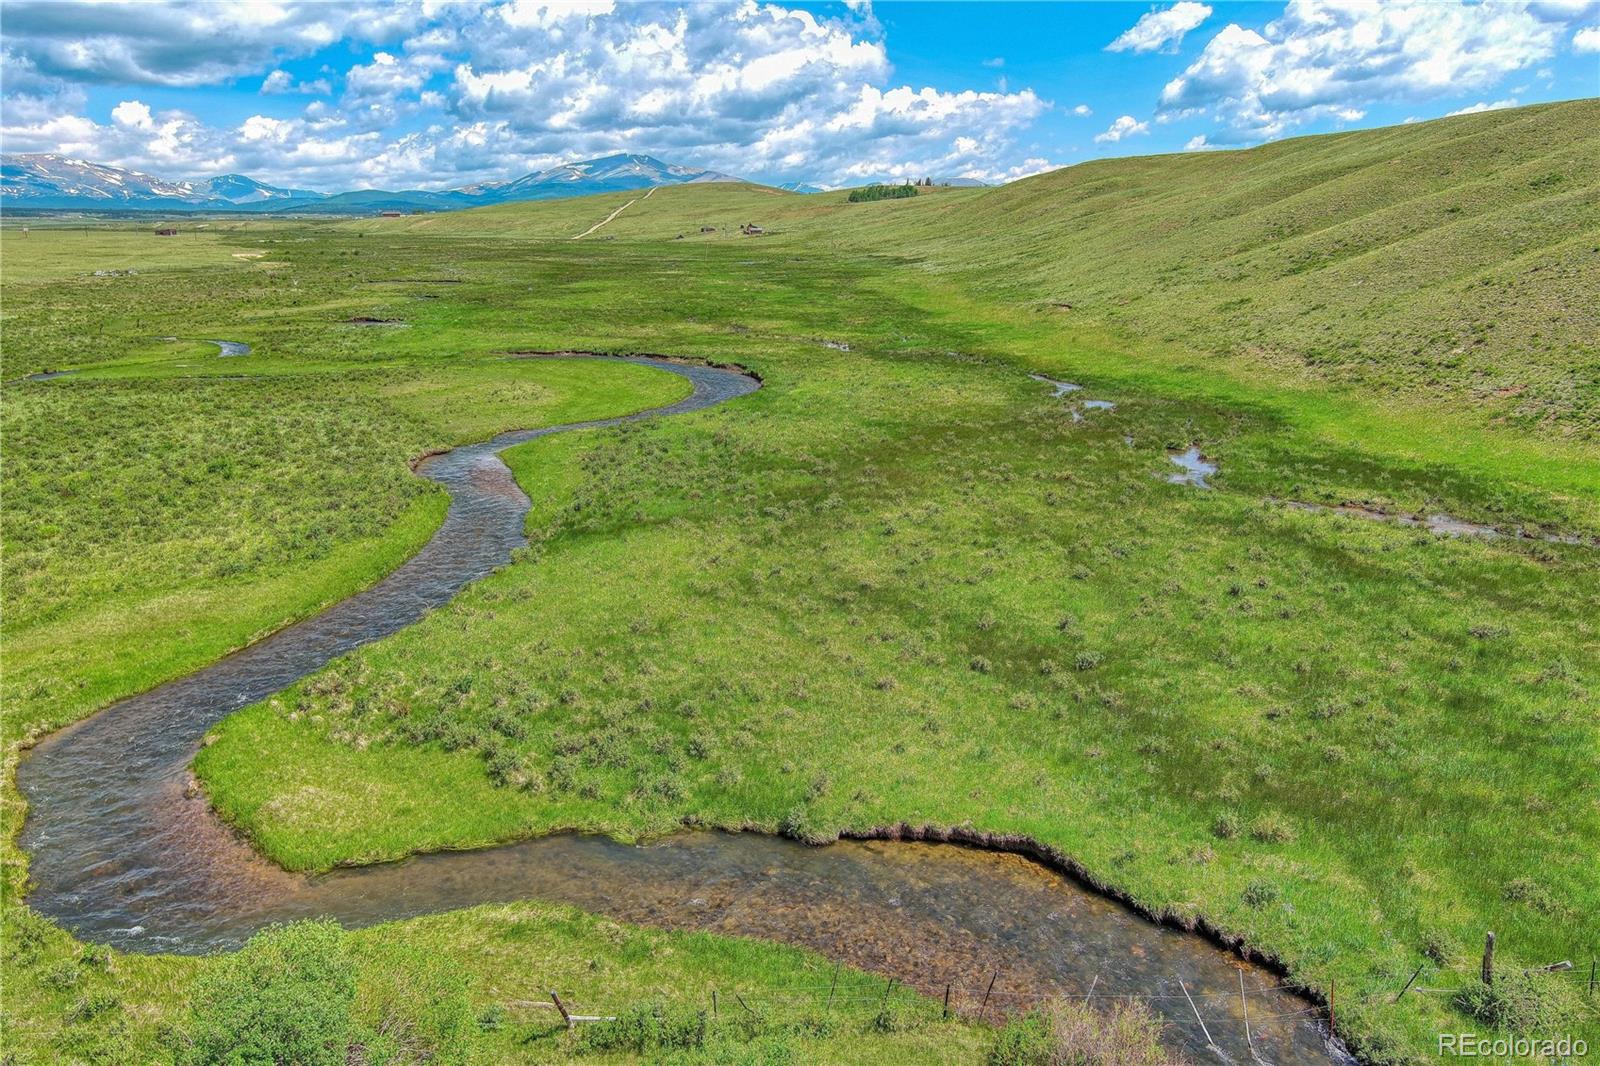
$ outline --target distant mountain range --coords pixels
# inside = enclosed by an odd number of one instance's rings
[[[51,154],[7,154],[0,157],[0,206],[5,209],[76,210],[210,211],[280,213],[364,214],[382,211],[452,210],[515,201],[551,199],[676,184],[743,181],[727,174],[667,163],[646,155],[622,154],[563,165],[509,181],[481,183],[439,192],[419,190],[363,190],[332,194],[271,186],[242,175],[230,174],[197,181],[168,181],[142,173]]]

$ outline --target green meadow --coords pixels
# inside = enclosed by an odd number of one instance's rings
[[[1022,834],[1059,850],[1142,907],[1237,934],[1317,994],[1339,989],[1341,1030],[1366,1062],[1431,1061],[1436,1033],[1493,1023],[1600,1038],[1600,1003],[1581,979],[1600,950],[1600,350],[1600,104],[1586,100],[1220,153],[1091,163],[997,189],[935,189],[875,202],[708,184],[404,219],[218,222],[159,240],[143,226],[5,228],[3,241],[6,1049],[18,1062],[181,1057],[204,1039],[191,1015],[251,961],[114,955],[76,942],[27,910],[13,763],[29,739],[203,663],[373,582],[427,541],[445,503],[407,460],[512,427],[559,424],[665,405],[685,394],[682,379],[635,365],[508,358],[519,350],[650,352],[742,365],[762,377],[760,392],[694,415],[535,440],[504,455],[532,502],[526,550],[441,610],[218,725],[193,766],[215,809],[274,861],[306,871],[577,829],[637,840],[692,824],[783,833],[816,843],[898,822]],[[763,943],[637,930],[532,901],[399,923],[314,944],[350,976],[355,1026],[404,1013],[482,1060],[661,1059],[660,1033],[694,1017],[708,981],[774,995],[830,969],[814,956]],[[704,1030],[679,1053],[721,1061],[982,1061],[1019,1041],[907,994],[900,1013],[769,1019],[759,1032]],[[512,969],[616,992],[604,1013],[659,1007],[582,1038],[510,1004],[543,995],[495,976]],[[1531,978],[1498,1014],[1439,991],[1470,986],[1488,929],[1506,972],[1572,959],[1579,971]],[[1290,501],[1454,517],[1529,536],[1473,537],[1286,505]],[[1193,446],[1219,465],[1209,490],[1172,482],[1172,452]],[[388,986],[411,971],[459,1011],[435,1018]],[[250,356],[219,358],[210,338],[250,342]],[[1393,996],[1419,967],[1427,993]],[[1060,397],[1034,373],[1084,386]]]
[[[833,981],[834,965],[814,955],[766,942],[626,927],[567,907],[532,901],[453,912],[346,934],[304,925],[286,927],[289,937],[319,931],[318,944],[285,950],[281,928],[229,957],[125,956],[75,943],[23,909],[7,923],[6,1055],[16,1062],[212,1062],[237,1049],[234,1035],[209,1022],[258,999],[277,971],[315,966],[322,986],[333,988],[316,1013],[325,1034],[361,1047],[369,1062],[466,1064],[670,1061],[714,1063],[814,1062],[856,1066],[887,1061],[982,1062],[997,1039],[991,1027],[943,1016],[939,1004],[902,989],[886,995],[882,979],[844,970],[831,1004],[815,995]],[[576,1012],[617,1018],[618,1022],[570,1032],[549,1003],[552,989]],[[706,996],[718,989],[723,1009],[714,1011]],[[333,1061],[309,1056],[277,1061]]]

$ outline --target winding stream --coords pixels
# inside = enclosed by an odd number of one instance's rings
[[[477,851],[442,853],[315,876],[292,874],[261,858],[187,789],[187,767],[205,731],[231,712],[270,695],[354,648],[396,632],[505,562],[524,541],[523,522],[529,503],[496,453],[512,445],[554,433],[699,410],[754,392],[757,381],[729,370],[638,357],[630,360],[689,378],[694,393],[676,405],[623,417],[513,433],[424,459],[416,472],[444,486],[452,498],[445,521],[423,550],[378,584],[187,677],[127,699],[42,741],[20,764],[17,779],[30,804],[21,843],[32,854],[30,905],[82,937],[132,951],[198,953],[231,948],[268,923],[320,915],[358,926],[488,902],[536,898],[565,902],[626,922],[776,939],[890,976],[935,995],[954,985],[953,1006],[974,1011],[979,989],[994,980],[990,1009],[1020,1010],[1044,995],[1141,996],[1170,1023],[1169,1040],[1198,1060],[1285,1063],[1349,1061],[1320,1024],[1321,1011],[1281,986],[1279,978],[1190,933],[1157,925],[1029,859],[945,844],[848,842],[817,848],[759,834],[684,833],[638,848],[598,837],[562,835]]]

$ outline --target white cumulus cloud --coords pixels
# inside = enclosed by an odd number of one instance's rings
[[[307,54],[344,40],[374,43],[400,38],[423,20],[423,4],[333,0],[321,3],[241,2],[192,3],[176,0],[130,3],[63,4],[54,0],[9,0],[5,7],[6,50],[24,58],[42,75],[85,82],[182,87],[213,84],[271,69],[280,57]]]
[[[1181,0],[1169,8],[1146,13],[1131,27],[1107,46],[1107,51],[1132,51],[1138,53],[1151,52],[1163,48],[1176,52],[1186,34],[1203,23],[1214,11],[1209,5],[1191,0]]]
[[[1471,4],[1410,0],[1377,3],[1343,0],[1290,0],[1282,15],[1259,32],[1232,23],[1215,35],[1192,64],[1164,87],[1160,100],[1164,110],[1187,115],[1210,110],[1234,140],[1273,138],[1321,117],[1352,120],[1363,115],[1362,105],[1383,101],[1427,99],[1493,84],[1512,72],[1536,65],[1552,55],[1574,6],[1528,4],[1513,0]]]
[[[264,95],[270,95],[294,93],[316,95],[326,95],[332,92],[332,85],[326,78],[299,82],[286,70],[277,69],[272,71],[264,78],[259,91]]]
[[[1049,106],[1030,90],[985,92],[892,84],[886,46],[861,24],[748,0],[735,6],[621,6],[611,15],[589,13],[537,32],[469,25],[461,30],[469,54],[444,91],[453,114],[500,128],[526,152],[583,155],[643,146],[668,157],[685,150],[700,165],[739,174],[755,173],[840,184],[865,176],[942,174],[955,158],[975,150],[1004,158],[1014,134]]]
[[[130,100],[121,102],[112,109],[113,121],[120,126],[132,129],[149,130],[154,128],[154,121],[149,107],[141,101]]]
[[[438,188],[510,177],[560,161],[624,151],[649,152],[665,159],[752,177],[840,184],[865,176],[957,176],[979,165],[990,178],[1041,164],[1020,149],[1021,133],[1051,105],[1033,92],[906,84],[894,79],[882,30],[865,4],[833,17],[755,0],[722,5],[674,0],[627,4],[517,0],[291,3],[83,5],[7,0],[4,44],[7,91],[1,123],[8,151],[59,150],[177,178],[195,178],[222,168],[297,187],[332,189],[366,186]],[[230,124],[208,125],[191,113],[153,113],[132,99],[102,124],[84,116],[89,84],[222,86],[257,77],[263,112]],[[309,65],[325,59],[316,80],[298,80],[284,62],[297,58]],[[285,95],[319,96],[294,115]]]
[[[1518,103],[1517,99],[1512,98],[1489,102],[1481,101],[1465,107],[1449,112],[1447,117],[1453,117],[1463,115],[1473,114],[1516,107]]]
[[[1127,137],[1139,134],[1145,134],[1149,132],[1149,123],[1140,121],[1129,115],[1122,115],[1113,121],[1111,125],[1103,132],[1095,136],[1094,140],[1098,143],[1112,143],[1120,141]]]

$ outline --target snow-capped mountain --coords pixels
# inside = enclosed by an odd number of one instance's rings
[[[12,207],[112,209],[123,208],[155,208],[201,210],[225,209],[230,206],[271,201],[318,199],[322,194],[274,187],[234,173],[194,182],[169,181],[136,171],[50,154],[10,154],[0,158],[0,201]]]
[[[170,182],[141,173],[51,154],[7,155],[0,157],[0,188],[7,200],[13,203],[72,200],[103,207],[122,206],[149,200],[169,200],[199,204],[211,198],[190,182]]]
[[[446,210],[515,201],[549,199],[684,183],[733,182],[744,180],[726,174],[668,163],[646,155],[622,154],[562,165],[505,182],[487,182],[444,191],[407,191],[361,190],[331,195],[268,185],[243,175],[229,174],[192,182],[171,182],[130,170],[47,154],[0,156],[0,206],[39,209],[290,212],[367,214],[377,210]]]
[[[240,174],[229,174],[208,178],[197,186],[212,198],[226,200],[234,204],[240,204],[297,199],[320,199],[324,195],[307,190],[287,189],[269,185]]]
[[[619,154],[596,159],[562,165],[505,182],[492,182],[469,186],[453,191],[483,203],[566,197],[600,192],[623,191],[662,185],[713,182],[737,182],[743,179],[716,172],[667,163],[647,155]]]

